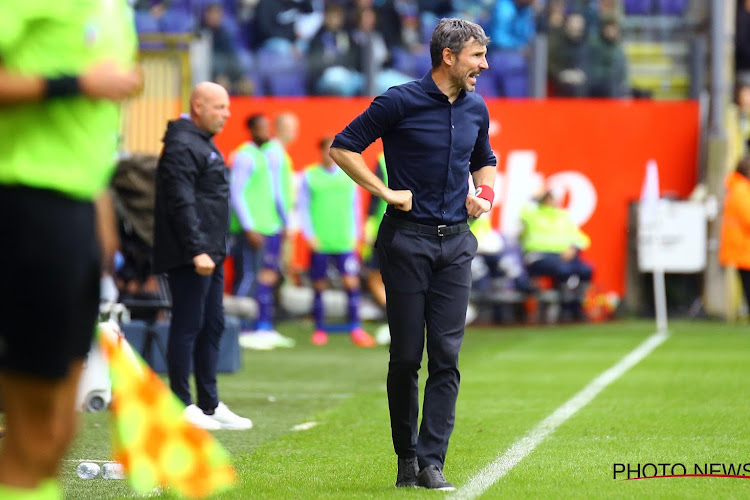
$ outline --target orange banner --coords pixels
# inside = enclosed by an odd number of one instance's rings
[[[595,266],[594,283],[605,291],[624,292],[628,203],[638,198],[647,163],[652,158],[658,164],[662,194],[682,198],[688,195],[696,184],[699,119],[698,103],[690,101],[674,102],[551,99],[547,100],[489,100],[491,144],[498,158],[497,199],[491,215],[496,226],[511,236],[518,232],[518,213],[542,182],[557,193],[574,218],[591,237],[593,243],[583,256]],[[370,103],[370,99],[305,98],[233,98],[232,117],[216,142],[225,155],[248,138],[243,123],[249,114],[264,113],[272,119],[280,113],[291,111],[300,118],[300,137],[288,148],[297,169],[319,160],[318,142],[323,136],[336,134]],[[368,164],[373,165],[382,147],[379,141],[363,154]]]

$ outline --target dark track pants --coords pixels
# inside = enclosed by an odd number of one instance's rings
[[[189,380],[191,359],[193,364],[197,391],[197,406],[204,410],[211,410],[219,406],[216,378],[220,338],[224,328],[223,291],[224,276],[222,266],[218,264],[216,270],[212,275],[206,276],[197,275],[193,267],[182,267],[168,271],[168,278],[172,299],[172,309],[167,352],[168,371],[171,389],[185,405],[191,405],[191,400]]]
[[[476,238],[468,231],[442,237],[435,234],[423,234],[412,230],[383,223],[380,228],[376,245],[387,296],[387,313],[391,339],[387,387],[394,450],[400,458],[418,457],[420,469],[430,464],[442,468],[455,419],[455,407],[459,386],[458,356],[464,333],[465,319],[471,285],[470,265],[477,248]],[[425,388],[421,425],[418,432],[419,401],[418,376],[425,340],[425,326],[428,358],[428,377]]]

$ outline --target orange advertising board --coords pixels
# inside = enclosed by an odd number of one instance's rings
[[[505,233],[512,235],[518,232],[518,213],[542,183],[553,189],[574,218],[591,237],[592,245],[583,255],[595,268],[594,283],[603,290],[624,293],[628,204],[639,196],[647,162],[655,159],[659,169],[661,193],[681,198],[687,196],[696,184],[699,120],[698,103],[690,101],[672,102],[550,99],[546,100],[489,100],[491,144],[498,158],[497,198],[491,214],[493,223]],[[232,115],[225,129],[215,140],[225,156],[247,138],[244,128],[245,118],[254,113],[264,113],[272,119],[280,113],[291,111],[300,118],[300,137],[288,148],[297,169],[319,160],[318,142],[323,136],[336,134],[370,103],[370,99],[308,98],[233,98]],[[378,141],[363,154],[368,164],[373,166],[382,147]]]

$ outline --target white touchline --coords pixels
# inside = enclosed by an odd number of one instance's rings
[[[613,366],[601,374],[583,389],[562,405],[535,427],[525,436],[513,444],[510,448],[468,481],[466,485],[461,487],[450,498],[454,499],[469,500],[475,499],[481,495],[535,449],[547,436],[597,396],[600,392],[647,356],[669,337],[667,333],[654,333]]]

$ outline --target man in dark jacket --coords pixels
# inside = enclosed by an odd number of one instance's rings
[[[154,272],[167,272],[172,298],[172,316],[169,334],[167,361],[171,389],[186,405],[185,418],[196,426],[211,430],[224,429],[250,429],[252,422],[233,413],[218,398],[216,379],[220,337],[224,328],[223,293],[223,261],[226,255],[229,208],[229,189],[223,156],[212,142],[212,137],[222,129],[229,114],[229,99],[226,90],[216,83],[203,82],[196,86],[190,98],[190,114],[169,122],[163,141],[164,145],[157,169],[154,239]],[[192,404],[189,383],[191,359],[194,364],[197,392],[197,404]]]

